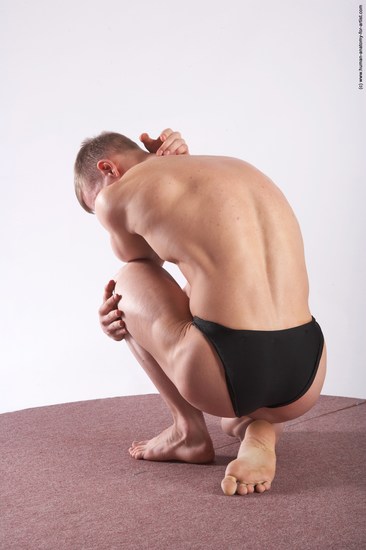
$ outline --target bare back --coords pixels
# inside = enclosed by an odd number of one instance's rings
[[[308,284],[302,239],[298,223],[285,197],[270,179],[252,166],[240,160],[224,157],[184,156],[150,158],[129,170],[120,181],[103,190],[106,202],[113,206],[114,217],[120,220],[113,231],[142,237],[161,259],[177,264],[191,286],[190,307],[192,314],[234,328],[268,330],[287,328],[305,323],[311,318],[308,303]]]

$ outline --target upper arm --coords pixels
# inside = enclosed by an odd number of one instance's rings
[[[148,259],[162,264],[163,262],[146,241],[144,238],[136,234],[132,234],[127,231],[122,231],[120,227],[117,231],[110,231],[112,249],[117,257],[124,262],[128,262],[136,260]]]
[[[105,188],[98,195],[95,205],[95,212],[98,219],[109,233],[111,238],[111,245],[114,252],[117,257],[124,262],[128,262],[141,259],[149,259],[158,262],[161,266],[163,262],[142,236],[134,233],[129,232],[126,226],[126,218],[124,209],[119,204],[120,201],[112,200],[111,193],[111,189]]]

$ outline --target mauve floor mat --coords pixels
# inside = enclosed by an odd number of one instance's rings
[[[0,415],[0,546],[1,550],[158,549],[262,549],[361,550],[366,548],[366,400],[324,396],[310,413],[289,423],[278,447],[278,470],[271,492],[261,495],[225,497],[221,492],[220,483],[227,463],[236,456],[238,444],[220,431],[219,419],[206,415],[217,456],[215,463],[205,466],[184,464],[136,461],[129,456],[127,450],[132,440],[151,438],[170,424],[170,416],[159,396],[149,395],[98,400],[45,407]]]

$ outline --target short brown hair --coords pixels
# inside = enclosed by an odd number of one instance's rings
[[[85,139],[82,143],[74,165],[74,178],[75,192],[79,202],[84,209],[90,213],[94,213],[84,201],[83,192],[87,187],[90,191],[95,191],[100,183],[101,176],[97,168],[98,161],[112,153],[122,153],[128,150],[140,148],[137,144],[125,136],[118,133],[108,132],[103,132],[96,137]]]

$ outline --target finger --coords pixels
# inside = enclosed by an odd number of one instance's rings
[[[116,282],[114,280],[110,280],[104,288],[103,301],[104,302],[113,295],[113,290],[114,292]]]
[[[128,333],[126,329],[121,329],[113,334],[112,339],[114,339],[116,341],[120,341],[124,339]]]
[[[173,131],[171,128],[167,128],[162,132],[161,133],[159,137],[162,143],[171,142],[174,138],[179,137],[181,137],[181,134],[178,132]]]
[[[160,156],[184,154],[188,154],[188,147],[185,141],[182,138],[178,138],[168,144],[164,142],[157,152],[157,155]]]
[[[162,141],[160,137],[156,139],[152,139],[147,133],[143,133],[140,137],[140,142],[141,140],[145,147],[150,153],[156,153],[162,144]]]
[[[122,320],[118,319],[120,320],[115,320],[114,322],[110,323],[106,326],[105,332],[110,336],[123,329],[127,329],[125,324]]]
[[[117,333],[112,335],[108,335],[109,337],[115,341],[121,341],[126,338],[127,332],[125,331],[122,333]]]
[[[169,151],[170,154],[178,147],[184,143],[185,143],[181,136],[182,135],[178,132],[172,132],[171,134],[164,139],[162,144],[157,152],[157,154],[161,155],[165,154]]]
[[[189,151],[188,146],[184,141],[183,144],[178,147],[175,152],[175,155],[189,155]]]
[[[174,133],[172,129],[170,128],[166,128],[168,129],[163,130],[163,132],[161,132],[159,137],[162,142],[164,142],[170,135]]]
[[[109,315],[106,315],[100,316],[99,322],[103,328],[103,330],[109,332],[111,326],[115,323],[120,321],[123,322],[122,319],[122,312],[118,309],[114,309],[107,314]],[[123,326],[125,325],[121,325],[119,326]]]
[[[152,140],[151,139],[148,133],[146,132],[145,132],[143,133],[139,136],[140,141],[144,143],[146,141]]]
[[[169,146],[168,150],[168,154],[178,155],[183,154],[187,154],[188,150],[188,146],[187,145],[183,139],[177,139]],[[163,153],[166,154],[166,152]]]
[[[123,339],[128,333],[127,328],[124,326],[114,330],[111,332],[107,333],[108,336],[115,340],[119,341]]]
[[[122,314],[122,310],[121,312],[118,308],[113,310],[103,318],[104,324],[109,325],[112,323],[113,323],[118,320],[121,320]]]
[[[177,138],[172,141],[171,142],[169,137],[169,143],[165,142],[160,148],[160,149],[163,153],[163,155],[172,154],[172,155],[177,154],[177,150],[181,147],[183,148],[186,144],[184,140],[181,138]]]
[[[114,294],[104,302],[100,307],[98,311],[100,317],[103,317],[107,315],[112,311],[116,309],[117,309],[119,301],[121,300],[121,296],[117,294]]]
[[[142,133],[139,138],[140,140],[145,146],[151,144],[154,140],[150,137],[148,133]]]

